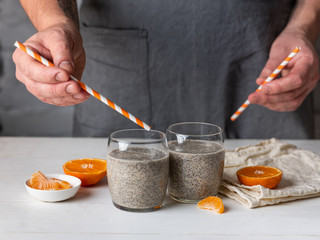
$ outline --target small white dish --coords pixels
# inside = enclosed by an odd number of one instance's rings
[[[81,180],[78,178],[73,176],[62,174],[46,174],[45,176],[48,178],[54,178],[66,181],[73,187],[69,189],[59,190],[41,190],[32,188],[28,186],[28,179],[25,183],[25,186],[30,195],[36,199],[47,202],[54,202],[63,201],[73,197],[77,193],[79,189],[81,184]]]

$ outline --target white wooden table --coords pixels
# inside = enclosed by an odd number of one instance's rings
[[[40,170],[46,173],[63,173],[62,164],[70,159],[89,157],[106,158],[106,139],[78,138],[18,138],[0,137],[0,240],[30,239],[37,240],[66,239],[70,240],[105,239],[213,239],[243,239],[248,240],[281,239],[320,239],[320,198],[314,198],[254,209],[247,209],[232,200],[222,196],[225,206],[225,213],[220,215],[205,210],[197,209],[195,204],[180,204],[167,197],[163,208],[157,211],[148,213],[133,213],[120,210],[113,206],[105,177],[97,186],[82,188],[74,198],[63,202],[53,203],[46,203],[33,199],[27,192],[23,183],[35,172]],[[309,149],[320,155],[320,140],[293,140],[289,141],[302,148]],[[258,143],[260,140],[226,140],[226,149]]]

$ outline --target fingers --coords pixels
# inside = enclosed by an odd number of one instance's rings
[[[278,101],[279,97],[278,95],[274,98],[271,96],[266,95],[264,100],[261,100],[264,102],[254,102],[255,100],[255,96],[253,95],[257,93],[255,93],[249,96],[249,98],[248,98],[251,103],[255,103],[263,106],[266,107],[271,110],[276,111],[282,112],[291,111],[295,111],[302,103],[306,97],[309,93],[310,93],[309,88],[301,93],[297,95],[296,95],[298,92],[292,93],[291,94],[293,95],[289,96],[289,95],[283,98],[281,97],[281,101]],[[296,97],[291,97],[294,96]]]
[[[69,73],[59,68],[55,67],[48,67],[39,62],[23,52],[22,50],[16,49],[13,55],[13,59],[17,67],[16,70],[16,76],[18,80],[25,84],[28,91],[42,101],[47,103],[56,105],[61,106],[66,106],[76,104],[85,101],[89,96],[89,94],[85,92],[80,88],[79,84],[74,81],[70,79]]]
[[[80,33],[65,25],[57,25],[37,33],[27,40],[24,44],[47,59],[54,63],[55,67],[47,67],[21,50],[17,48],[12,56],[16,66],[16,78],[25,85],[28,91],[43,102],[60,106],[64,106],[73,105],[84,101],[89,98],[89,94],[80,88],[78,83],[70,79],[70,75],[75,74],[80,80],[85,64],[85,54],[82,45]]]
[[[280,46],[276,47],[272,47],[271,49],[269,58],[267,62],[256,81],[257,84],[260,85],[265,81],[282,62],[288,55],[288,54],[291,49],[283,46],[279,47]],[[297,58],[296,58],[292,60],[286,65],[285,69],[283,69],[281,74],[284,76],[288,73],[287,69],[290,69],[296,62]]]
[[[251,103],[259,104],[272,110],[279,111],[294,111],[301,105],[307,95],[314,89],[319,78],[319,70],[318,57],[312,45],[306,37],[298,32],[293,31],[289,29],[290,30],[285,30],[276,38],[271,47],[268,60],[261,73],[256,81],[258,85],[262,84],[288,55],[289,52],[293,50],[295,46],[300,46],[301,50],[282,70],[277,79],[263,85],[261,91],[250,94],[248,98]]]
[[[295,99],[301,95],[301,93],[306,91],[310,88],[308,87],[304,87],[301,89],[295,89],[295,90],[279,94],[264,94],[261,92],[255,92],[251,94],[250,94],[248,98],[251,103],[256,104],[262,105],[279,103],[284,102],[290,101],[294,101]]]
[[[50,86],[53,84],[45,84],[48,86],[41,86],[40,89],[43,89],[41,90],[37,90],[33,92],[35,88],[33,89],[28,89],[28,91],[34,95],[40,100],[46,103],[51,104],[58,106],[65,106],[74,105],[82,102],[88,99],[90,95],[82,89],[78,90],[77,83],[73,83],[77,85],[69,84],[67,83],[66,87],[64,89],[64,86],[59,86],[61,85],[65,85],[65,83],[61,84],[56,84],[56,86]],[[44,88],[47,91],[43,91]],[[35,84],[42,85],[38,83],[37,83]]]
[[[49,104],[60,106],[65,106],[74,105],[82,102],[88,99],[90,95],[80,88],[79,84],[72,80],[68,80],[71,78],[67,72],[55,67],[48,67],[38,62],[26,54],[23,51],[20,58],[20,53],[14,53],[13,57],[15,62],[17,66],[16,75],[17,79],[23,83],[24,83],[28,91],[35,96],[40,100]],[[29,65],[22,64],[28,60]],[[26,58],[30,58],[32,59],[24,59]],[[21,49],[17,49],[16,51],[20,50]]]
[[[289,65],[283,71],[282,77],[274,80],[262,86],[261,91],[250,94],[248,98],[250,102],[254,104],[258,104],[266,107],[272,110],[279,111],[294,111],[301,105],[305,98],[315,87],[319,78],[319,74],[317,65],[313,59],[305,56],[301,56]],[[257,80],[257,82],[264,82],[261,80]]]
[[[65,70],[71,74],[74,70],[74,65],[70,48],[64,42],[60,42],[53,45],[52,50],[53,54],[54,52],[53,58],[55,65]]]
[[[259,76],[256,81],[257,84],[260,85],[270,76],[273,72],[282,62],[288,55],[288,51],[286,48],[282,47],[274,48],[271,49],[269,58],[266,64],[262,70]],[[290,63],[294,62],[294,60],[292,60]],[[288,68],[289,64],[285,67]]]
[[[23,79],[27,80],[28,79],[39,82],[46,83],[58,83],[68,81],[70,78],[69,74],[65,71],[59,68],[55,67],[48,67],[39,62],[19,49],[16,49],[13,54],[13,60],[16,65],[16,71],[17,79],[21,81],[26,85],[26,81],[23,81]]]
[[[88,96],[84,91],[84,95],[83,93],[81,93],[78,95],[68,96],[64,97],[52,98],[39,98],[40,100],[49,104],[55,105],[58,106],[69,106],[78,104],[82,102],[83,102],[89,98],[89,94]]]
[[[311,68],[311,63],[307,61],[298,61],[293,67],[288,75],[283,77],[279,79],[274,80],[268,83],[262,87],[262,92],[266,94],[277,94],[291,91],[297,89],[302,88],[306,83],[310,81],[311,77],[310,78]]]
[[[35,81],[27,81],[26,87],[28,91],[42,101],[47,103],[56,105],[61,106],[66,106],[80,103],[88,99],[90,95],[86,92],[80,88],[79,84],[72,80],[66,82],[54,84],[42,83]]]
[[[278,59],[274,59],[270,58],[267,62],[256,81],[257,84],[260,85],[266,80],[279,65],[281,63]]]
[[[34,81],[29,81],[26,85],[27,90],[34,95],[35,95],[41,98],[48,98],[65,97],[71,95],[79,94],[81,91],[80,87],[77,83],[73,81],[69,81],[64,83],[56,84],[51,84],[41,83]]]
[[[293,111],[297,109],[302,103],[307,95],[315,88],[317,84],[317,80],[319,77],[319,75],[315,75],[300,87],[290,91],[279,91],[279,93],[273,94],[267,94],[263,91],[251,93],[248,98],[250,102],[254,104],[258,104],[266,107],[272,110],[279,111]],[[275,81],[282,81],[280,79]]]
[[[73,50],[73,44],[71,39],[63,29],[57,28],[53,28],[48,34],[46,38],[45,45],[49,50],[50,48],[51,57],[52,55],[54,65],[59,67],[65,70],[69,73],[72,74],[74,70],[74,62],[72,48]]]

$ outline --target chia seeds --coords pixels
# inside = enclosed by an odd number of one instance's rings
[[[217,143],[211,141],[197,140],[188,140],[181,144],[176,141],[169,141],[170,156],[170,175],[169,192],[170,196],[179,201],[186,202],[196,202],[204,198],[217,195],[219,188],[223,172],[225,151],[223,146]]]
[[[150,209],[156,208],[161,206],[165,198],[168,180],[169,170],[169,154],[164,151],[154,148],[145,148],[133,147],[124,151],[114,150],[109,153],[107,165],[107,173],[108,183],[113,203],[118,207],[129,210]]]

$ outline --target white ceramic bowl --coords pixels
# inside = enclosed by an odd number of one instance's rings
[[[32,188],[28,186],[28,179],[25,183],[26,188],[30,195],[36,199],[47,202],[56,202],[66,200],[72,197],[77,193],[79,189],[81,184],[81,180],[78,178],[73,176],[62,174],[46,174],[45,176],[49,178],[54,178],[66,181],[71,184],[72,188],[68,189],[60,190],[48,191],[50,190],[41,190]]]

